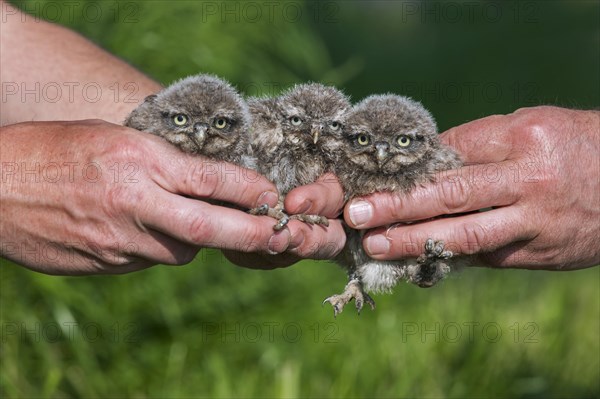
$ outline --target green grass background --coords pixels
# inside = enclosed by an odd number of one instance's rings
[[[3,260],[0,269],[1,309],[0,394],[10,398],[43,397],[107,398],[350,397],[404,398],[421,397],[491,398],[599,397],[600,393],[600,268],[561,273],[471,268],[428,291],[401,284],[391,296],[376,296],[378,309],[357,315],[350,308],[335,320],[329,307],[321,307],[320,300],[344,287],[344,273],[329,262],[305,261],[287,269],[266,272],[241,269],[226,262],[218,252],[205,250],[186,267],[158,267],[126,276],[54,277],[33,273]],[[597,1],[445,2],[296,2],[275,4],[269,16],[265,3],[255,2],[264,14],[259,18],[246,2],[149,1],[145,2],[75,2],[73,19],[61,1],[26,1],[17,4],[33,13],[69,26],[166,84],[180,77],[202,71],[218,73],[249,94],[273,93],[296,82],[312,80],[336,84],[357,100],[371,93],[390,91],[413,96],[432,110],[442,130],[486,115],[511,112],[519,107],[546,104],[588,108],[600,106],[599,80],[600,8]],[[232,14],[219,15],[227,6]]]

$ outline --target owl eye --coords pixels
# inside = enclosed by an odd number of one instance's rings
[[[297,116],[294,116],[290,118],[290,120],[293,126],[298,126],[302,124],[302,120],[301,118]]]
[[[368,135],[364,134],[359,134],[356,139],[357,143],[362,146],[365,146],[369,144],[370,143],[370,139]]]
[[[223,118],[216,118],[214,121],[214,126],[218,129],[224,129],[226,126],[227,128],[228,123],[227,119]]]
[[[188,120],[187,116],[183,114],[178,114],[173,117],[173,122],[178,126],[182,126],[186,124]]]
[[[334,122],[331,122],[330,126],[333,131],[337,131],[341,128],[341,124],[338,122],[336,121],[332,121]]]
[[[410,145],[411,141],[412,140],[408,137],[409,136],[401,135],[397,138],[397,142],[400,147],[407,147]]]

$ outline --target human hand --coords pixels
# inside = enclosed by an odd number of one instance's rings
[[[464,158],[465,166],[458,170],[444,172],[437,176],[437,183],[418,187],[408,195],[376,194],[354,200],[345,207],[344,217],[351,227],[362,229],[376,228],[367,234],[363,243],[368,254],[376,259],[396,259],[420,255],[427,237],[445,241],[447,248],[458,254],[477,254],[484,264],[495,267],[559,270],[584,268],[600,264],[600,246],[597,241],[600,236],[600,180],[599,176],[600,130],[600,112],[578,111],[552,107],[537,107],[517,110],[514,114],[491,116],[453,128],[441,135],[441,140],[456,149]],[[455,217],[427,219],[447,214]],[[413,224],[401,224],[408,221],[421,221]],[[476,212],[485,208],[494,208],[484,212]],[[395,223],[390,228],[380,227]]]
[[[242,211],[209,204],[197,199],[211,199],[232,203],[244,208],[251,208],[266,203],[274,207],[278,198],[275,186],[256,173],[230,164],[215,162],[185,154],[158,137],[98,120],[71,122],[46,122],[14,124],[1,129],[2,184],[0,233],[2,237],[1,255],[34,270],[52,274],[78,274],[123,273],[141,269],[156,264],[184,264],[190,262],[201,247],[281,253],[287,249],[291,239],[290,231],[273,232],[273,219],[248,215]]]
[[[344,246],[346,237],[340,220],[336,219],[340,214],[344,204],[342,188],[335,176],[331,174],[326,174],[314,183],[293,189],[285,196],[285,209],[291,214],[317,214],[329,218],[329,226],[311,225],[292,219],[287,225],[290,235],[290,243],[286,252],[276,255],[268,255],[257,253],[248,254],[232,251],[224,251],[225,256],[232,262],[238,265],[250,268],[270,269],[289,266],[305,258],[318,259],[330,259],[339,253]]]

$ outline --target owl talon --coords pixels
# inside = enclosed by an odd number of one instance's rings
[[[264,204],[252,209],[248,211],[249,214],[259,216],[268,216],[278,221],[272,228],[276,231],[280,231],[289,223],[290,217],[282,211],[279,207],[273,208],[266,204]]]
[[[417,262],[420,264],[432,263],[440,259],[450,259],[453,255],[452,251],[446,250],[445,252],[444,241],[435,241],[431,239],[428,239],[425,244],[425,252],[418,258]]]
[[[290,216],[290,219],[302,221],[303,222],[310,225],[322,225],[326,227],[330,226],[329,225],[329,220],[325,217],[319,215],[305,214],[296,214]]]
[[[262,204],[260,206],[249,210],[248,213],[251,215],[261,216],[269,214],[268,213],[270,208],[268,204]]]
[[[290,217],[285,214],[282,213],[282,215],[279,220],[273,227],[273,228],[275,231],[279,231],[281,230],[289,223]]]
[[[358,279],[352,279],[346,286],[342,294],[333,295],[325,299],[322,303],[328,302],[331,304],[334,310],[334,317],[341,313],[346,305],[353,299],[355,299],[355,304],[358,314],[360,314],[365,302],[369,304],[374,311],[375,307],[375,301],[363,290],[362,285]]]
[[[417,262],[419,266],[417,271],[410,281],[412,281],[422,288],[429,288],[436,284],[439,280],[443,279],[450,270],[450,268],[444,261],[452,257],[453,255],[452,251],[444,250],[444,241],[435,241],[431,238],[426,241],[424,248],[425,252],[417,258]]]
[[[431,253],[434,248],[434,246],[435,244],[433,239],[429,238],[428,240],[427,238],[425,245],[425,249],[426,253]]]

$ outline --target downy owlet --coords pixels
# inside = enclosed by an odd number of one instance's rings
[[[227,161],[253,169],[254,163],[249,150],[248,131],[250,124],[250,115],[246,104],[234,88],[225,81],[211,75],[201,74],[182,79],[172,84],[158,93],[147,97],[126,119],[124,125],[141,131],[145,131],[162,137],[187,153],[203,155],[211,159]]]
[[[216,161],[227,161],[251,169],[256,169],[256,163],[251,151],[249,133],[251,118],[247,104],[230,84],[216,77],[204,73],[179,80],[158,93],[147,97],[126,119],[124,125],[160,136],[187,153],[201,155]],[[248,211],[252,214],[260,214],[267,205]],[[220,205],[224,205],[219,202],[207,201]],[[274,228],[284,228],[278,224]]]
[[[348,98],[341,92],[335,88],[316,83],[296,85],[277,98],[254,98],[247,101],[252,117],[251,140],[253,153],[256,157],[258,171],[276,184],[282,198],[293,188],[314,182],[329,168],[337,151],[341,129],[341,119],[351,106]],[[288,218],[283,212],[283,201],[282,199],[275,209],[264,209],[264,213],[279,219],[279,228],[287,222]],[[316,215],[293,215],[289,217],[309,223],[328,225],[327,219]]]
[[[406,97],[391,94],[370,96],[354,106],[347,114],[343,121],[342,142],[339,152],[339,160],[336,164],[334,170],[342,185],[347,199],[376,192],[392,192],[400,195],[408,192],[417,185],[432,180],[436,172],[460,167],[461,162],[457,154],[449,148],[442,145],[438,140],[436,123],[430,114],[421,104]],[[344,306],[354,298],[359,313],[365,301],[374,309],[375,303],[366,292],[388,292],[402,279],[424,287],[432,286],[451,270],[448,260],[453,254],[449,251],[445,251],[443,242],[427,240],[423,255],[418,258],[399,261],[379,261],[368,257],[363,248],[362,241],[364,233],[346,227],[347,245],[335,261],[348,271],[349,282],[342,294],[329,297],[324,301],[332,303],[336,315],[341,312]]]

